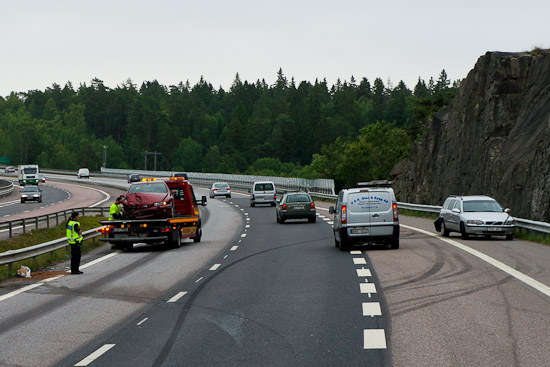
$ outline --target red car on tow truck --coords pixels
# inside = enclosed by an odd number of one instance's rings
[[[192,186],[188,181],[182,178],[173,177],[166,181],[149,178],[130,185],[126,193],[121,199],[123,219],[103,221],[99,222],[105,226],[100,230],[107,236],[99,240],[110,242],[112,245],[130,250],[135,243],[145,243],[149,244],[168,243],[175,247],[180,247],[183,240],[187,238],[191,239],[195,242],[200,242],[202,234],[199,205],[206,206],[207,200],[203,195],[200,201],[196,200]]]

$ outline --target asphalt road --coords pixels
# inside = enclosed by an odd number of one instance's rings
[[[335,248],[327,211],[320,208],[317,223],[298,222],[276,223],[274,209],[270,207],[250,207],[246,197],[234,193],[233,199],[212,199],[202,208],[204,237],[201,243],[188,242],[180,250],[141,245],[130,252],[111,251],[107,245],[83,257],[83,276],[63,276],[6,299],[1,297],[36,283],[13,282],[0,285],[0,366],[310,366],[546,366],[550,356],[547,339],[550,334],[550,298],[538,284],[550,285],[550,251],[549,247],[516,240],[443,238],[435,233],[430,220],[401,216],[401,248],[363,247],[344,253]]]

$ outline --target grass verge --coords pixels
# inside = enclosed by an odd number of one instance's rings
[[[0,241],[0,253],[10,250],[15,250],[66,237],[66,233],[65,222],[59,226],[54,228],[33,230],[28,233],[20,235],[9,240]],[[23,265],[28,267],[33,271],[70,259],[70,246],[56,251],[18,262],[12,264],[12,270],[10,273],[8,265],[0,266],[0,281],[15,276],[17,270]],[[92,217],[80,216],[79,221],[83,231],[95,228],[100,226],[99,221],[108,219],[104,217]],[[102,245],[102,242],[92,239],[83,242],[82,249],[82,254]]]

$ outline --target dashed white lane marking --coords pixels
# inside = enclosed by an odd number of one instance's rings
[[[238,249],[239,246],[233,246],[230,250],[230,251],[234,251]]]
[[[204,277],[201,277],[195,281],[196,283],[200,282],[203,278]]]
[[[149,319],[148,318],[144,318],[144,319],[140,321],[140,322],[136,324],[136,326],[140,326],[145,322]]]
[[[374,283],[360,283],[360,292],[363,294],[368,294],[377,293],[376,287]]]
[[[167,301],[169,303],[173,303],[180,299],[181,298],[189,292],[183,291],[178,293]]]
[[[246,225],[245,228],[250,228],[250,225]]]
[[[363,316],[382,316],[381,309],[379,302],[363,302],[362,305]]]
[[[214,265],[208,270],[213,271],[214,271],[218,269],[221,265],[222,264],[216,264]]]
[[[372,276],[370,269],[360,268],[362,269],[356,269],[357,275],[359,277],[368,277]]]
[[[368,330],[364,330],[364,349],[387,349],[386,342],[385,333],[384,329],[370,329]]]
[[[245,233],[243,234],[241,234],[241,238],[247,237],[245,236],[248,234]]]
[[[249,221],[250,221],[250,218],[247,217],[246,220]]]
[[[363,252],[358,250],[357,250],[350,251],[350,254],[355,255],[361,255],[362,253]]]
[[[366,263],[366,259],[362,258],[353,258],[353,261],[355,265],[367,264]]]
[[[528,285],[549,297],[550,297],[550,287],[522,273],[495,259],[476,250],[450,239],[440,237],[440,235],[413,227],[401,224],[402,227],[412,230],[434,237],[436,237],[445,242],[470,254],[486,262],[500,270],[514,277],[520,281]]]
[[[326,217],[321,218],[325,221],[327,221],[327,222],[331,220],[331,219],[327,217]]]
[[[115,344],[106,344],[100,348],[76,364],[75,363],[75,367],[86,366],[87,366],[95,360],[115,346]]]

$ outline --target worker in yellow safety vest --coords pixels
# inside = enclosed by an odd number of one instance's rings
[[[68,220],[66,224],[66,233],[68,242],[71,247],[71,274],[84,274],[79,269],[81,257],[81,247],[83,238],[82,235],[82,231],[80,227],[80,223],[78,221],[78,212],[73,212]]]
[[[109,220],[123,219],[122,218],[122,216],[119,205],[121,200],[121,197],[117,197],[117,198],[114,203],[110,206]]]

